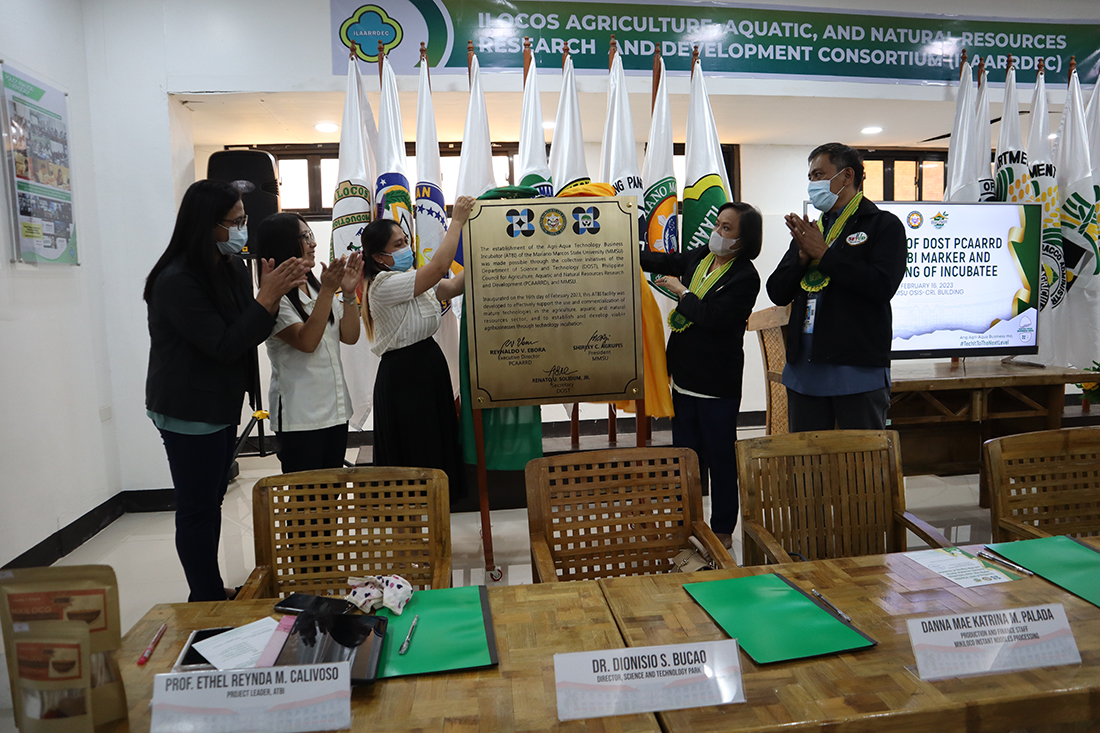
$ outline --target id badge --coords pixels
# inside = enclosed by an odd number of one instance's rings
[[[807,307],[805,317],[802,328],[802,333],[807,334],[812,334],[814,331],[814,326],[816,311],[817,297],[810,297],[807,301]]]

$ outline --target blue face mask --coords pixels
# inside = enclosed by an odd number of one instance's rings
[[[406,246],[390,254],[394,261],[390,269],[399,272],[405,272],[412,266],[414,259],[411,247]]]
[[[248,236],[247,227],[243,229],[239,229],[232,227],[228,229],[229,239],[223,242],[219,241],[217,245],[220,252],[225,255],[232,255],[241,253],[246,245],[248,240]]]
[[[831,191],[831,181],[843,172],[843,169],[828,180],[818,181],[811,181],[808,185],[808,195],[811,202],[818,210],[824,213],[830,211],[837,202],[839,195]]]

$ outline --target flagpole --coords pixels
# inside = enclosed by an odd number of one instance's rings
[[[660,69],[661,55],[660,46],[657,45],[654,52],[653,59],[652,81],[651,88],[651,116],[655,106],[659,89],[660,79],[659,71]]]
[[[383,40],[379,40],[377,45],[378,53],[378,63],[380,84],[382,83],[383,75],[383,68],[385,55],[384,44]]]
[[[422,41],[420,44],[420,60],[423,65],[428,66],[428,60],[425,42]],[[430,67],[428,67],[428,72],[429,90],[430,88]]]
[[[525,36],[523,44],[523,83],[526,84],[532,60],[531,41],[530,37]]]
[[[495,564],[491,526],[491,518],[489,502],[483,415],[481,409],[472,404],[471,409],[473,421],[477,465],[476,470],[478,486],[480,517],[481,521],[484,558],[485,563],[484,568],[488,576],[495,581],[500,581],[503,572]],[[472,64],[474,56],[474,46],[471,38],[467,45],[468,77],[472,86]]]
[[[617,444],[617,412],[614,403],[608,402],[608,436],[609,444],[613,445]],[[614,33],[610,35],[608,68],[610,72],[617,52],[617,44]],[[641,415],[636,415],[636,425],[640,426]],[[643,434],[639,431],[639,435]]]
[[[696,44],[693,48],[691,72],[691,77],[693,77],[694,71],[696,65],[699,61],[700,56],[699,53],[699,48]]]
[[[962,67],[968,62],[968,57],[967,50],[964,48],[961,53],[960,60],[960,80],[961,82],[963,72]]]

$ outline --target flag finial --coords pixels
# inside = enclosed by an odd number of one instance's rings
[[[383,70],[385,54],[384,44],[383,40],[379,40],[377,45],[378,53],[379,76],[381,84],[383,74]]]
[[[692,61],[692,71],[694,72],[695,65],[698,63],[700,58],[698,45],[693,46]]]
[[[472,83],[472,64],[474,57],[474,45],[472,39],[469,39],[467,45],[467,53],[468,73],[468,77]]]
[[[616,55],[617,51],[617,43],[615,38],[615,34],[611,34],[610,39],[609,62],[609,69],[610,69]]]
[[[967,63],[968,59],[967,50],[964,48],[961,53],[960,60],[960,81],[962,77],[962,67]]]
[[[1076,72],[1076,64],[1075,55],[1072,55],[1070,60],[1069,67],[1069,76],[1072,77]]]
[[[1010,54],[1008,54],[1006,71],[1014,68],[1014,64],[1015,62],[1013,56]]]
[[[349,45],[350,53],[350,58],[353,59],[357,58],[359,54],[359,45],[356,41],[351,41]]]
[[[1039,57],[1037,65],[1037,73],[1045,74],[1045,65],[1044,61],[1042,57]]]
[[[978,82],[980,88],[983,82],[983,74],[985,70],[985,60],[983,57],[979,57],[978,72]]]
[[[523,80],[525,85],[532,60],[531,39],[525,35],[523,45]]]
[[[661,68],[661,53],[659,44],[655,44],[653,64],[651,102],[651,113],[655,106],[660,82]]]
[[[421,41],[420,44],[420,60],[425,63],[428,61],[427,56],[426,46],[425,42]]]

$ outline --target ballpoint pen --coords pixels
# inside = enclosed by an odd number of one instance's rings
[[[1033,572],[1013,562],[995,555],[985,550],[981,550],[977,553],[980,558],[1004,565],[1015,572],[1028,576],[1034,576]]]
[[[419,615],[415,615],[406,637],[399,650],[399,655],[404,655],[407,651],[409,647],[413,633],[418,623]]]
[[[148,660],[151,656],[161,639],[167,628],[167,623],[164,623],[158,630],[150,643],[138,660],[136,665],[141,666],[145,665]]]
[[[831,609],[841,618],[846,622],[851,623],[851,618],[829,601],[815,589],[811,589],[811,593],[818,599]]]

